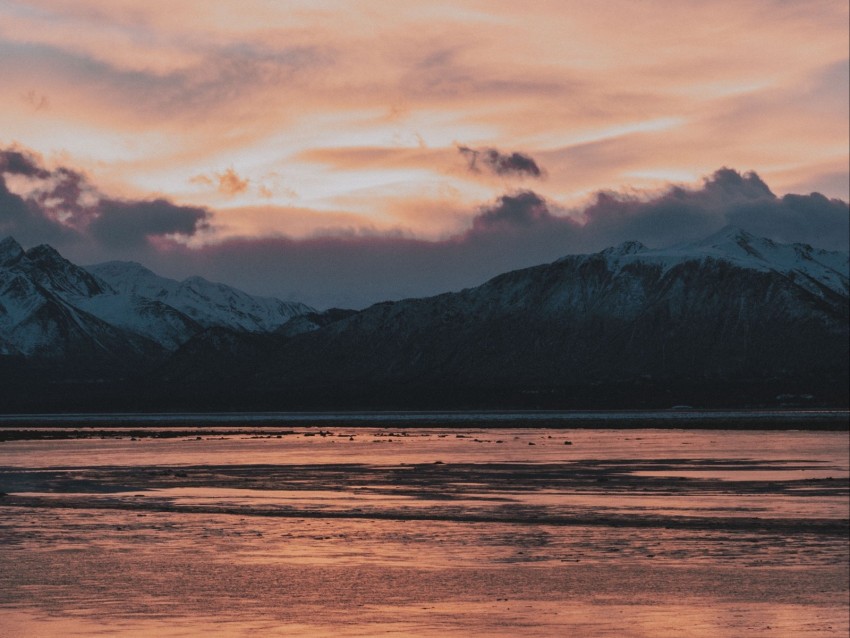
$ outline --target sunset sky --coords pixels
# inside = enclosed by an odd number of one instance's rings
[[[500,272],[636,238],[652,246],[695,238],[732,222],[779,238],[846,250],[848,209],[848,49],[848,3],[834,0],[568,1],[453,0],[449,2],[286,0],[195,1],[123,0],[0,0],[0,237],[12,234],[26,247],[46,241],[78,263],[131,258],[168,277],[199,274],[259,293],[329,305],[361,306],[384,299],[433,293],[475,284]]]

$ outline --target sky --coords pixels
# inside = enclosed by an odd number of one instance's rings
[[[779,241],[799,241],[830,249],[847,249],[850,172],[848,61],[850,35],[848,3],[834,0],[554,1],[250,0],[212,2],[196,0],[0,0],[0,236],[12,235],[25,247],[48,242],[77,264],[132,259],[165,276],[180,278],[197,274],[260,294],[304,301],[317,307],[362,307],[381,300],[427,295],[478,284],[501,272],[636,239],[652,247],[699,238],[731,222]]]

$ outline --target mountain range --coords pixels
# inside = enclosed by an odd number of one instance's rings
[[[556,262],[503,274],[477,287],[427,298],[380,303],[359,311],[334,309],[321,312],[299,303],[258,297],[196,277],[179,282],[158,276],[137,263],[115,262],[80,268],[46,245],[24,251],[11,237],[0,243],[0,374],[10,380],[0,410],[96,409],[163,410],[356,408],[661,407],[683,403],[720,406],[811,405],[847,405],[850,268],[847,252],[826,252],[803,244],[779,244],[730,226],[700,241],[654,250],[632,241],[592,254],[567,256]]]
[[[72,355],[99,360],[154,359],[176,349],[193,336],[214,327],[250,332],[269,332],[296,316],[314,311],[306,305],[250,295],[234,288],[195,276],[180,282],[159,276],[135,262],[110,262],[85,268],[73,264],[48,245],[40,245],[26,251],[10,236],[0,242],[0,354],[45,360],[61,361]]]

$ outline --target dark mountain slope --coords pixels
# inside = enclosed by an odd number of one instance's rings
[[[815,401],[846,402],[848,319],[846,257],[833,253],[814,253],[810,248],[781,246],[731,229],[702,243],[656,252],[631,243],[593,255],[569,257],[550,264],[505,274],[479,287],[430,298],[380,304],[312,331],[267,340],[264,347],[242,345],[216,360],[215,348],[208,348],[204,366],[187,375],[187,365],[204,347],[196,342],[193,357],[178,356],[181,366],[163,369],[164,378],[172,382],[184,381],[194,388],[215,388],[215,395],[271,407],[327,407],[638,406],[690,402],[739,405],[772,402],[778,394],[813,394]]]

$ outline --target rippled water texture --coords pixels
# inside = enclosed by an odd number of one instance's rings
[[[396,429],[345,426],[330,420],[312,428],[264,428],[238,433],[152,430],[135,440],[114,430],[101,439],[9,440],[0,445],[0,561],[0,636],[625,636],[848,636],[848,614],[848,433],[555,429]]]

